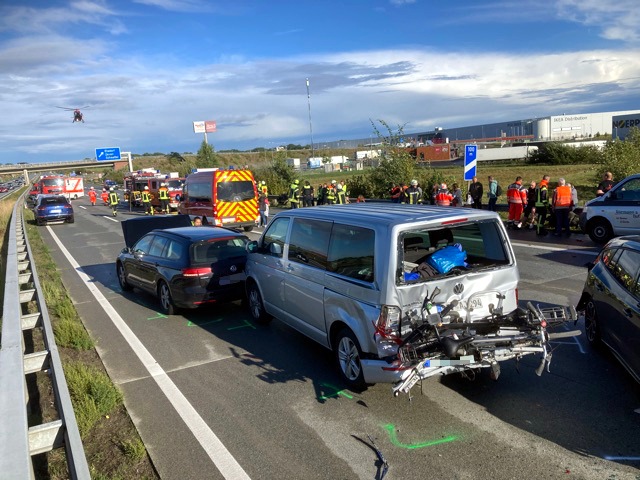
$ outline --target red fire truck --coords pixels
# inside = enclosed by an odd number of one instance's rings
[[[162,183],[165,183],[169,191],[169,206],[172,211],[177,211],[182,192],[182,187],[184,179],[149,170],[142,170],[135,172],[131,172],[125,175],[124,180],[124,187],[125,191],[124,196],[126,201],[129,201],[129,196],[132,195],[132,203],[137,206],[142,206],[141,194],[147,186],[151,197],[151,203],[155,210],[159,210],[160,206],[158,191]]]

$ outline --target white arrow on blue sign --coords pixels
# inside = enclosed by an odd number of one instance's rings
[[[464,181],[471,181],[476,174],[477,158],[477,145],[465,145],[464,170]]]
[[[105,161],[120,160],[121,156],[120,147],[114,147],[112,148],[99,148],[95,149],[96,157],[96,161]]]

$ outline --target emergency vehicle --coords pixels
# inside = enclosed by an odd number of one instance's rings
[[[124,195],[125,201],[129,202],[129,196],[133,194],[133,204],[137,206],[142,206],[141,194],[147,186],[151,199],[151,204],[156,209],[160,209],[160,201],[158,191],[162,183],[166,184],[168,188],[170,197],[169,204],[170,209],[176,211],[178,208],[180,197],[182,193],[182,185],[185,179],[161,173],[155,170],[150,169],[146,169],[135,172],[131,172],[125,175],[124,180],[124,187],[125,191]]]
[[[83,177],[79,176],[74,176],[72,177],[65,177],[64,181],[65,185],[65,196],[70,199],[77,199],[85,195],[84,188]]]
[[[252,230],[259,215],[258,206],[258,193],[253,175],[250,170],[220,169],[199,169],[187,176],[183,188],[183,192],[178,209],[179,214],[186,214],[193,218],[197,216],[201,217],[204,224],[229,227],[241,227],[246,231]]]
[[[43,194],[65,194],[65,177],[60,175],[44,175],[46,176],[41,176],[37,184],[38,186],[38,193]]]

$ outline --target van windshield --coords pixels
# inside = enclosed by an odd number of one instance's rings
[[[403,231],[399,239],[399,245],[402,245],[400,265],[403,271],[398,273],[398,283],[404,283],[408,281],[427,281],[434,278],[504,265],[511,264],[509,252],[505,248],[505,240],[497,223],[493,221],[487,221],[442,228]]]
[[[229,181],[227,182],[219,182],[217,185],[217,201],[238,202],[255,199],[255,194],[253,182],[249,181]]]

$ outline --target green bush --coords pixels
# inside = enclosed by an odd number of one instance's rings
[[[94,343],[89,335],[80,321],[68,319],[61,319],[54,323],[53,327],[56,344],[63,347],[72,348],[79,350],[88,350],[94,347]]]
[[[599,182],[604,172],[608,171],[612,173],[615,181],[621,180],[628,176],[640,172],[638,165],[640,157],[640,130],[637,128],[632,128],[627,138],[623,141],[608,142],[603,153],[603,159],[600,163],[601,167],[597,173],[595,180]]]

